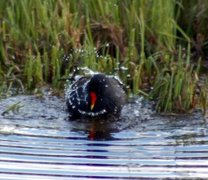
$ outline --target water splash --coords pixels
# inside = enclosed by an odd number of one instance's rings
[[[136,97],[128,104],[124,107],[121,117],[117,121],[95,120],[73,120],[68,119],[68,115],[63,108],[65,104],[64,99],[48,95],[51,93],[46,93],[43,98],[32,96],[21,96],[11,97],[0,101],[0,113],[9,106],[17,102],[21,102],[24,106],[19,112],[2,115],[0,115],[0,150],[1,154],[0,161],[0,168],[1,178],[10,179],[69,179],[73,178],[86,179],[141,179],[145,178],[160,179],[164,178],[168,179],[195,178],[208,179],[208,125],[199,111],[191,115],[175,116],[161,116],[155,113],[152,109],[152,105],[142,97]]]

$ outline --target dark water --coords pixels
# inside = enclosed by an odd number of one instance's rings
[[[129,104],[123,109],[122,116],[118,121],[111,122],[103,120],[95,121],[84,120],[74,121],[67,120],[67,114],[64,110],[64,100],[53,96],[47,96],[40,98],[33,96],[15,96],[0,101],[0,114],[5,114],[0,116],[0,179],[71,179],[130,179],[183,178],[197,178],[208,179],[208,123],[199,112],[191,115],[181,116],[160,116],[155,114],[142,100],[138,98],[135,103]],[[18,102],[22,107],[13,112],[3,113],[8,107]]]

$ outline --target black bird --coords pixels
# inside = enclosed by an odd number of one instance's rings
[[[111,116],[115,117],[119,116],[122,108],[126,101],[126,94],[124,90],[123,85],[117,78],[109,76],[102,74],[95,74],[90,77],[81,77],[76,81],[69,86],[65,93],[66,97],[66,102],[69,113],[72,118],[93,117],[104,117]]]

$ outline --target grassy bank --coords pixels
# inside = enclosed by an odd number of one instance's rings
[[[206,79],[204,83],[199,83],[203,73],[203,69],[207,70],[206,64],[208,53],[208,45],[207,24],[208,12],[207,8],[208,4],[206,0],[193,1],[183,0],[159,0],[155,1],[149,0],[85,0],[20,0],[0,0],[0,7],[0,94],[8,94],[13,87],[22,91],[30,91],[46,84],[50,84],[57,89],[63,89],[64,79],[78,67],[87,67],[93,70],[118,75],[129,88],[129,91],[136,94],[141,93],[156,101],[158,111],[173,112],[185,112],[199,105],[205,110],[208,105]]]

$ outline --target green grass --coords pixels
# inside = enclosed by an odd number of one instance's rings
[[[20,102],[16,102],[18,103],[13,104],[6,109],[0,114],[3,115],[3,116],[10,113],[10,112],[14,113],[18,113],[19,110],[23,107],[25,106],[20,104],[22,103]]]
[[[77,1],[73,0],[20,0],[0,0],[0,7],[0,95],[10,94],[10,91],[15,88],[26,92],[42,86],[48,84],[59,90],[63,89],[64,82],[59,80],[66,78],[77,67],[87,67],[93,70],[111,74],[119,75],[125,84],[130,87],[130,91],[136,94],[142,93],[157,102],[157,110],[163,112],[185,112],[194,108],[198,104],[202,104],[202,108],[206,110],[207,104],[206,95],[207,97],[206,83],[200,87],[200,97],[197,93],[198,78],[201,74],[200,65],[204,63],[208,54],[207,15],[207,1],[169,0],[104,0],[81,0]]]
[[[166,63],[165,65],[160,72],[157,73],[156,79],[153,86],[154,88],[151,93],[153,98],[154,99],[158,99],[157,104],[157,109],[160,111],[171,112],[173,109],[178,112],[185,112],[189,109],[193,108],[195,104],[195,95],[198,79],[198,74],[200,63],[198,63],[198,67],[194,68],[194,67],[195,66],[190,63],[190,47],[189,49],[188,47],[186,52],[182,52],[182,50],[181,46],[179,46],[178,55],[175,59],[171,59],[168,65]]]

